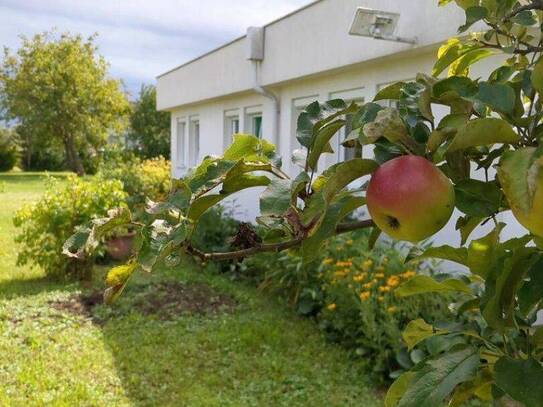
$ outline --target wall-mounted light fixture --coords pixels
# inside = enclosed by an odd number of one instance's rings
[[[390,41],[412,44],[416,44],[416,39],[399,37],[394,34],[400,17],[399,13],[388,12],[360,7],[356,11],[349,33],[355,35]]]

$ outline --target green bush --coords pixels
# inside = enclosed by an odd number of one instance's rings
[[[360,231],[333,238],[327,243],[319,261],[304,266],[300,256],[294,252],[261,255],[245,261],[243,266],[246,273],[260,274],[260,287],[283,294],[300,314],[314,317],[329,340],[341,344],[352,351],[354,356],[361,359],[378,379],[394,378],[401,369],[408,368],[411,361],[407,361],[405,347],[402,343],[401,333],[411,319],[423,318],[430,323],[435,321],[450,320],[451,314],[448,309],[450,298],[438,295],[430,295],[399,298],[394,295],[394,290],[399,284],[420,273],[435,274],[429,264],[419,263],[416,268],[406,269],[403,263],[402,248],[381,242],[372,252],[368,248],[368,232]]]
[[[23,206],[16,214],[14,218],[14,223],[20,230],[15,239],[21,245],[17,261],[19,265],[31,264],[43,268],[46,274],[58,278],[71,276],[82,278],[88,277],[92,267],[92,259],[82,262],[67,257],[61,254],[64,242],[74,233],[74,228],[78,225],[87,224],[91,219],[104,217],[109,209],[125,205],[126,195],[122,188],[122,184],[117,180],[104,180],[95,178],[86,180],[73,176],[69,176],[67,184],[61,184],[52,178],[48,180],[49,184],[47,190],[41,198],[34,203]]]
[[[18,149],[14,133],[7,129],[0,129],[0,172],[4,172],[9,171],[16,165],[18,158]]]
[[[109,151],[103,158],[103,163],[98,172],[97,176],[99,179],[108,180],[115,179],[121,181],[124,190],[129,197],[127,201],[128,205],[132,209],[141,207],[145,202],[147,198],[154,201],[165,199],[169,191],[171,178],[170,169],[170,162],[162,157],[145,160],[140,159],[131,153],[120,151]]]

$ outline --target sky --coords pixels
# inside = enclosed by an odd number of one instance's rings
[[[13,50],[18,47],[20,35],[28,36],[55,28],[60,32],[69,31],[87,36],[98,32],[97,44],[100,52],[110,64],[110,75],[123,80],[132,98],[137,95],[142,83],[154,84],[156,76],[233,39],[245,33],[247,27],[263,25],[296,9],[311,2],[311,0],[0,0],[0,47],[6,46]]]

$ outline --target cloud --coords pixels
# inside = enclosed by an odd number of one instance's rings
[[[16,48],[19,43],[18,36],[22,34],[28,36],[56,27],[60,31],[78,32],[84,35],[99,34],[98,40],[99,52],[111,63],[111,74],[124,80],[134,95],[142,82],[151,83],[157,75],[243,34],[247,26],[264,24],[310,2],[307,0],[204,0],[115,0],[48,0],[0,0],[0,45]]]

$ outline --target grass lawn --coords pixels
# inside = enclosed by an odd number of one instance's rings
[[[298,318],[289,310],[251,288],[210,273],[203,273],[192,263],[150,276],[137,276],[115,306],[98,305],[92,308],[79,310],[79,285],[49,282],[40,271],[15,266],[16,248],[12,240],[16,231],[10,222],[14,212],[23,202],[36,199],[45,187],[42,174],[16,174],[0,175],[0,406],[123,406],[127,405],[144,406],[377,406],[382,404],[365,376],[354,367],[341,349],[325,344],[317,329],[310,321]],[[170,296],[179,294],[184,288],[188,293],[183,304],[168,302]],[[179,308],[194,311],[179,313]]]

